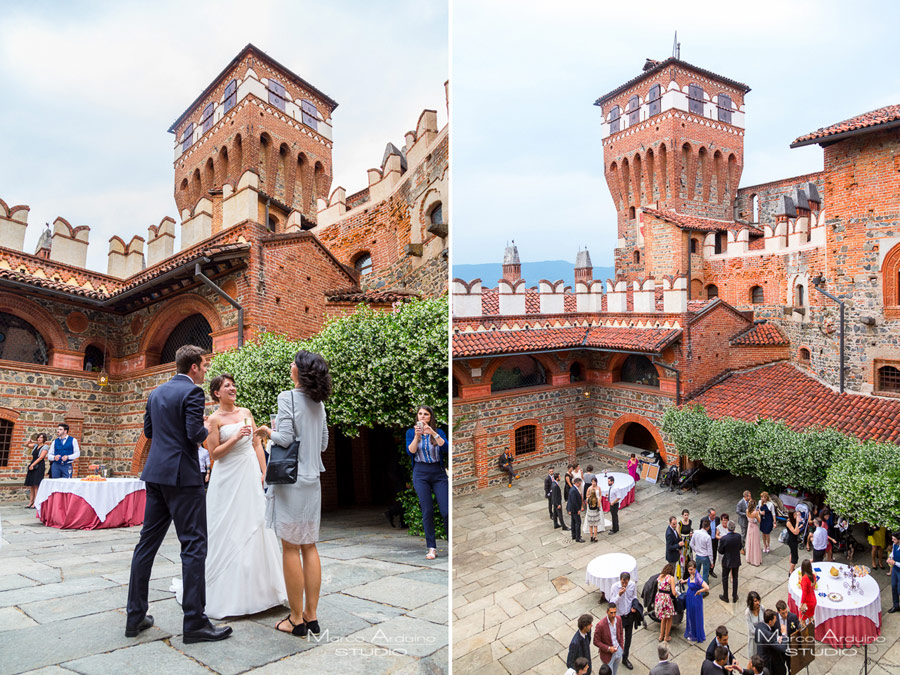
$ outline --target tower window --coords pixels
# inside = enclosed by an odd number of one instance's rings
[[[752,218],[753,218],[752,222],[757,223],[759,222],[759,198],[757,194],[751,196]]]
[[[619,106],[614,106],[610,111],[610,133],[617,133],[620,129],[620,116],[621,114]]]
[[[716,285],[711,284],[706,287],[707,295],[707,300],[711,300],[718,297],[719,291]]]
[[[570,380],[571,383],[579,382],[583,380],[583,373],[581,364],[577,362],[573,362],[569,368]]]
[[[429,220],[430,224],[443,224],[442,209],[442,205],[439,201],[432,209],[429,214]]]
[[[698,85],[690,84],[688,93],[689,103],[689,112],[703,116],[704,112],[704,89]]]
[[[795,288],[795,298],[794,307],[805,307],[805,290],[802,284],[798,284]]]
[[[652,86],[649,91],[648,99],[649,103],[649,115],[652,116],[658,114],[661,109],[661,88],[658,84]]]
[[[764,291],[762,287],[758,285],[752,287],[751,292],[751,302],[754,304],[762,304],[764,301]]]
[[[633,253],[633,263],[636,264],[640,264],[640,252],[636,250]]]
[[[236,79],[233,79],[226,87],[224,93],[224,112],[227,113],[236,104],[237,84]]]
[[[317,130],[318,114],[316,106],[311,102],[307,100],[301,100],[301,117],[302,123],[314,130]]]
[[[801,348],[799,352],[799,359],[800,361],[808,364],[810,360],[811,356],[810,350],[806,348]]]
[[[640,110],[639,98],[636,94],[629,99],[626,110],[628,113],[628,122],[629,126],[636,125],[639,121]]]
[[[893,366],[887,365],[879,368],[877,372],[878,387],[878,391],[890,393],[900,394],[900,369]]]
[[[636,215],[636,210],[634,206],[630,206],[628,211],[628,215],[629,219],[635,219]]]
[[[270,78],[268,81],[268,97],[269,103],[282,111],[285,111],[285,87],[279,82]]]
[[[354,267],[361,277],[368,275],[372,272],[373,265],[371,255],[367,251],[358,256],[354,262]]]
[[[718,94],[718,120],[726,123],[731,124],[732,120],[732,101],[729,95],[723,94]]]
[[[193,138],[194,124],[190,123],[185,130],[182,137],[182,153],[186,152],[193,143]]]
[[[620,370],[620,381],[648,386],[659,387],[659,382],[658,373],[652,362],[646,357],[638,355],[629,355],[624,361]]]
[[[693,254],[698,254],[699,252],[699,243],[697,239],[692,238],[690,241],[690,253]]]
[[[201,120],[202,128],[202,132],[205,134],[211,127],[213,123],[213,104],[211,101],[204,109],[203,114]]]
[[[715,241],[714,250],[715,254],[722,254],[727,248],[727,237],[726,233],[722,232],[716,232],[715,235]]]

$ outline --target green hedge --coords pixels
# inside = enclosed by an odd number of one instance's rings
[[[780,488],[788,485],[818,494],[825,494],[826,500],[833,509],[855,521],[883,525],[892,529],[900,527],[900,445],[863,442],[830,428],[810,428],[800,432],[794,431],[782,422],[760,419],[753,423],[730,418],[711,419],[699,404],[668,409],[663,417],[662,428],[680,454],[699,461],[709,468],[727,471],[738,476],[752,476],[766,485]]]

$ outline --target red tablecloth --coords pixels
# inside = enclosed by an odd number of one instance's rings
[[[635,501],[635,487],[633,487],[621,501],[619,507],[620,509],[627,506]],[[609,502],[607,496],[602,496],[601,500],[602,508],[603,512],[609,512]]]
[[[127,495],[107,516],[105,521],[101,522],[94,510],[84,499],[75,494],[58,492],[52,494],[44,501],[39,516],[40,520],[47,526],[65,529],[99,529],[134,526],[143,524],[145,505],[145,490],[138,490]]]
[[[859,615],[841,615],[826,620],[815,625],[814,634],[816,640],[836,648],[851,648],[874,642],[881,632],[879,628],[870,618]],[[788,602],[789,611],[799,615],[798,607],[793,598],[789,595]],[[879,613],[879,625],[881,621],[881,614]]]

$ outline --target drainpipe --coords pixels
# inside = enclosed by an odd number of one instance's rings
[[[238,315],[238,348],[242,347],[244,343],[243,327],[244,319],[244,310],[242,306],[209,278],[202,273],[200,262],[196,262],[194,269],[194,277],[201,280],[207,286],[237,309]],[[209,258],[204,258],[202,262],[209,262]]]
[[[810,280],[816,290],[839,304],[840,314],[840,345],[839,358],[840,364],[839,383],[839,392],[844,394],[845,373],[845,303],[820,286],[825,282],[820,274]]]

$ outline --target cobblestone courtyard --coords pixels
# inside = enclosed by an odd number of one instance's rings
[[[650,576],[658,574],[664,565],[664,534],[668,517],[689,508],[695,527],[708,507],[732,514],[744,488],[759,492],[760,486],[731,478],[699,487],[699,495],[674,493],[644,482],[637,486],[636,502],[620,511],[620,534],[600,534],[600,543],[573,543],[568,533],[553,529],[542,495],[543,475],[522,478],[510,489],[504,485],[453,499],[453,665],[455,673],[542,673],[560,675],[566,670],[565,658],[580,615],[588,611],[598,618],[605,615],[605,607],[598,604],[599,591],[585,584],[585,570],[592,557],[611,552],[626,552],[637,558],[639,590]],[[725,604],[716,598],[721,591],[721,576],[714,578],[704,608],[707,641],[702,647],[683,640],[683,624],[673,627],[670,650],[683,675],[696,675],[716,626],[724,623],[728,627],[732,649],[743,667],[747,666],[747,631],[743,605]],[[787,597],[788,548],[772,536],[772,552],[764,557],[762,566],[754,568],[744,562],[740,569],[739,594],[742,600],[751,589],[759,592],[766,608]],[[889,578],[880,570],[874,574],[882,590],[882,643],[870,649],[870,675],[897,675],[900,671],[900,618],[886,613],[891,605]],[[656,651],[659,625],[648,618],[649,630],[635,630],[631,650],[632,672],[620,665],[619,674],[645,675],[657,661]],[[810,675],[863,673],[863,656],[819,656],[809,668]],[[595,647],[591,648],[595,673],[600,661]],[[855,561],[869,564],[868,550]],[[844,562],[843,555],[837,555],[834,562]]]
[[[323,568],[323,583],[318,615],[323,631],[319,644],[276,631],[273,625],[287,613],[281,608],[226,622],[235,629],[232,637],[222,642],[185,645],[182,641],[182,612],[169,588],[172,577],[181,576],[178,542],[172,527],[156,559],[150,591],[150,612],[156,625],[133,639],[124,638],[125,606],[131,556],[140,528],[86,531],[53,529],[43,526],[23,504],[0,505],[3,543],[0,552],[0,673],[75,673],[106,675],[126,672],[130,675],[214,673],[233,675],[251,670],[267,674],[306,672],[325,673],[448,673],[447,543],[441,541],[437,561],[426,561],[424,541],[389,527],[379,511],[324,513],[319,547]]]

